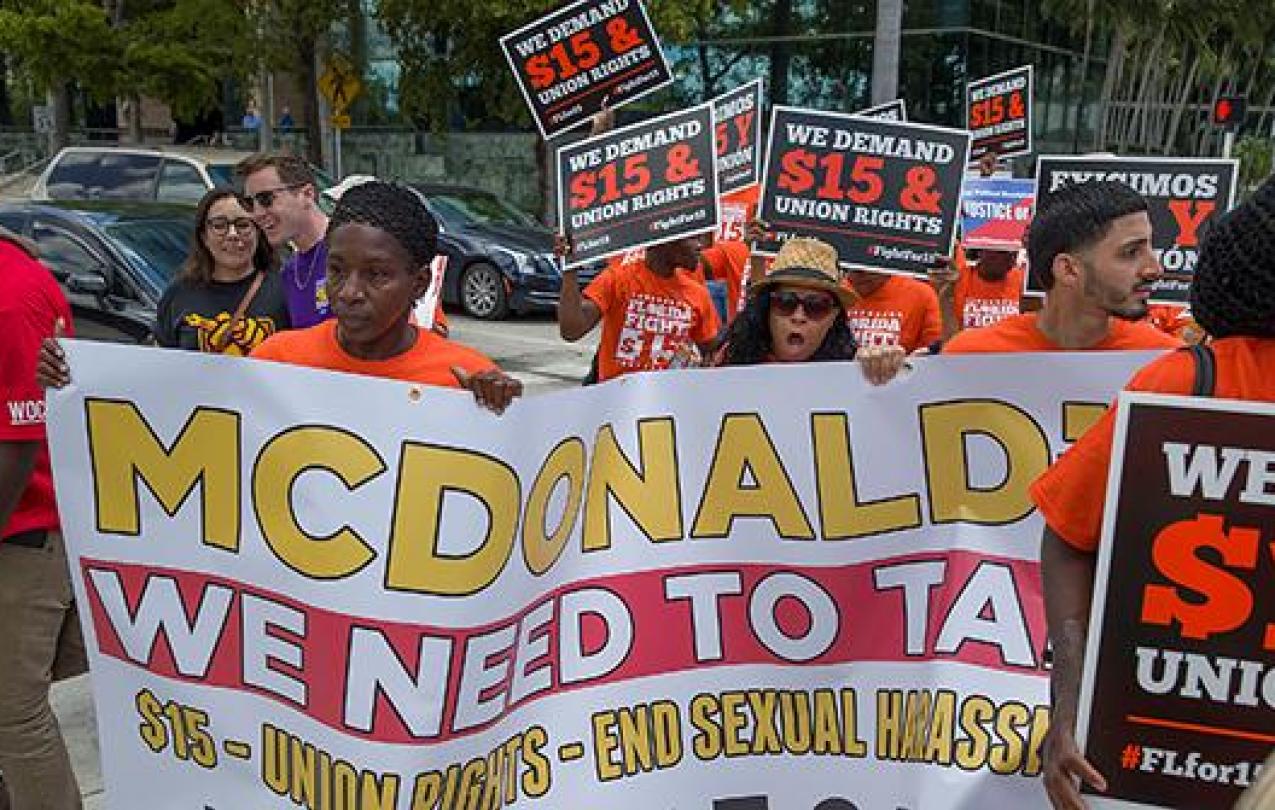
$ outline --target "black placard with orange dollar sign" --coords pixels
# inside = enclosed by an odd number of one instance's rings
[[[759,253],[774,254],[786,239],[803,235],[819,238],[836,246],[843,266],[922,276],[939,256],[951,256],[970,137],[966,131],[790,107],[776,107],[772,116],[759,217],[768,224],[770,238],[756,245]]]
[[[1275,746],[1275,405],[1126,393],[1121,398],[1097,576],[1078,732],[1086,756],[1109,781],[1107,797],[1090,799],[1091,807],[1162,807],[1229,810]]]
[[[607,106],[613,109],[669,84],[673,77],[648,15],[639,0],[582,0],[565,6],[501,38],[500,43],[542,135],[548,139],[588,120]]]
[[[574,246],[567,266],[574,267],[640,247],[715,230],[719,220],[714,118],[711,103],[649,120],[568,145],[558,150],[559,223]]]
[[[1015,69],[969,82],[967,89],[967,126],[974,138],[970,159],[977,160],[991,148],[1001,157],[1031,154],[1033,146],[1033,109],[1034,73],[1032,65],[1026,65]]]

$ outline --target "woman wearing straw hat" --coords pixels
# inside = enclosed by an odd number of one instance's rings
[[[898,346],[860,349],[857,345],[845,310],[855,301],[853,292],[841,286],[837,252],[831,245],[816,239],[795,237],[784,244],[766,275],[751,285],[747,304],[731,324],[714,359],[718,366],[858,360],[870,382],[881,385],[893,378],[905,363],[905,352]]]

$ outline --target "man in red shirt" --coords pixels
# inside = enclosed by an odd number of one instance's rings
[[[67,810],[81,807],[80,792],[49,699],[50,682],[86,671],[86,660],[59,523],[46,441],[44,393],[36,383],[36,363],[42,339],[55,335],[59,322],[69,326],[72,317],[67,301],[49,271],[21,244],[0,234],[0,765],[14,810]]]
[[[1044,747],[1044,780],[1052,805],[1060,810],[1079,810],[1085,806],[1073,780],[1078,778],[1103,791],[1107,782],[1079,752],[1074,736],[1093,585],[1117,410],[1113,408],[1031,486],[1031,495],[1046,523],[1041,552],[1041,574],[1054,661],[1051,677],[1052,719]],[[1268,181],[1250,200],[1215,222],[1203,239],[1191,291],[1191,310],[1203,329],[1215,339],[1209,346],[1215,365],[1213,397],[1275,403],[1275,254],[1271,249],[1271,222],[1275,220],[1275,181]],[[1193,392],[1196,372],[1194,358],[1188,352],[1173,352],[1164,355],[1134,375],[1126,389],[1188,396]]]
[[[1145,199],[1125,184],[1109,180],[1068,185],[1041,197],[1028,236],[1029,264],[1047,293],[1042,310],[1011,316],[991,326],[962,331],[943,346],[943,353],[1154,349],[1178,347],[1182,342],[1139,320],[1146,316],[1152,285],[1163,273],[1151,246],[1152,228]]]

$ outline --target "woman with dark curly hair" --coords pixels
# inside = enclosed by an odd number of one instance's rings
[[[731,324],[714,359],[713,366],[859,360],[869,380],[875,384],[882,384],[895,376],[904,363],[904,352],[899,346],[860,350],[856,343],[845,309],[854,302],[854,294],[841,285],[836,249],[817,239],[797,238],[785,243],[766,276],[751,286],[747,303]]]

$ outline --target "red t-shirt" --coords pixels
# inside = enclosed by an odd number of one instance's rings
[[[272,336],[251,352],[253,358],[434,386],[457,388],[459,384],[451,370],[452,366],[457,366],[471,374],[497,368],[491,360],[477,351],[443,337],[432,331],[418,328],[416,344],[402,354],[383,360],[364,360],[348,354],[340,345],[336,336],[337,320],[331,319],[307,329],[285,331]]]
[[[1048,338],[1037,326],[1037,312],[1009,317],[992,326],[961,331],[943,346],[943,354],[1000,353],[1064,350]],[[1112,318],[1107,336],[1089,350],[1117,351],[1122,350],[1148,350],[1180,347],[1182,342],[1144,323],[1135,323]]]
[[[66,299],[50,272],[11,242],[0,238],[0,442],[39,442],[32,474],[8,523],[0,527],[0,539],[28,531],[58,529],[59,523],[45,432],[45,392],[36,384],[36,370],[40,345],[44,337],[54,337],[57,319],[62,318],[66,336],[72,335],[72,314]]]
[[[1089,431],[1031,486],[1030,495],[1040,510],[1045,521],[1065,542],[1085,552],[1097,549],[1100,536],[1117,409],[1112,407]],[[1219,398],[1269,402],[1275,402],[1275,340],[1240,337],[1220,339],[1212,344],[1216,365],[1215,397]],[[1188,352],[1172,352],[1156,360],[1134,375],[1125,390],[1187,395],[1191,393],[1195,377],[1195,362]]]
[[[909,353],[929,345],[942,338],[942,321],[937,295],[929,284],[904,276],[890,276],[888,280],[870,295],[860,297],[847,311],[856,342],[862,347],[902,346]],[[853,288],[847,281],[846,287]]]
[[[980,276],[975,268],[966,261],[962,252],[958,251],[955,261],[959,276],[955,286],[953,298],[955,313],[961,329],[967,329],[991,326],[1006,318],[1020,313],[1020,303],[1023,291],[1025,271],[1021,265],[1015,267],[1000,281],[987,281]]]
[[[601,310],[602,331],[598,353],[599,381],[605,381],[626,373],[667,368],[677,350],[689,341],[699,344],[710,342],[719,331],[719,320],[706,287],[689,273],[680,271],[667,278],[658,276],[641,264],[609,267],[590,283],[583,293]]]

